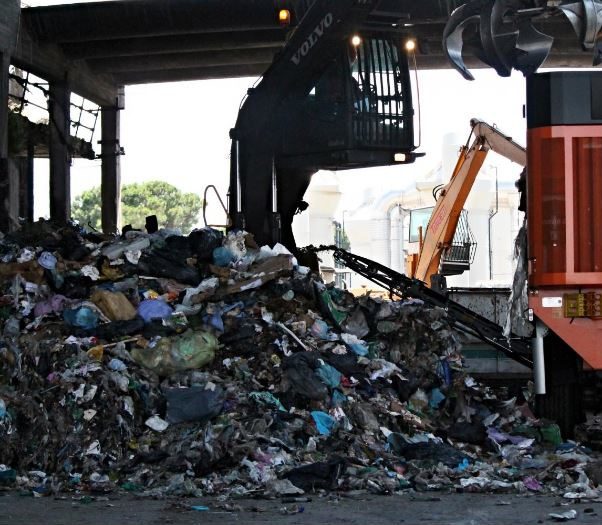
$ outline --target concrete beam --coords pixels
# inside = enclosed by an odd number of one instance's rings
[[[155,0],[126,1],[78,4],[24,9],[22,15],[24,21],[37,37],[47,42],[59,43],[171,35],[178,34],[253,30],[275,28],[279,27],[276,10],[272,0],[179,0],[175,1]]]
[[[232,65],[240,65],[260,63],[270,63],[281,47],[270,48],[218,51],[158,55],[129,57],[117,57],[87,60],[93,70],[111,74],[135,72],[171,70]]]
[[[84,62],[73,62],[67,58],[58,46],[50,44],[40,44],[34,40],[25,28],[21,26],[17,46],[12,57],[12,63],[16,66],[26,70],[50,82],[57,81],[61,82],[68,79],[72,91],[86,98],[99,105],[114,105],[118,94],[117,86],[110,76],[100,74],[92,72]]]
[[[102,161],[101,196],[101,211],[102,231],[106,233],[115,233],[119,229],[121,185],[120,154],[120,113],[117,107],[101,107],[101,157]]]
[[[70,176],[71,157],[69,149],[70,131],[70,90],[65,82],[51,82],[49,86],[49,119],[50,137],[49,144],[50,166],[50,218],[59,223],[64,224],[70,219],[71,211],[71,199]]]
[[[259,64],[248,64],[229,66],[217,66],[198,68],[137,72],[132,72],[115,74],[116,79],[125,85],[198,80],[251,77],[256,77],[264,73],[271,63],[261,63]]]
[[[61,48],[66,55],[75,60],[101,58],[156,55],[178,53],[186,53],[206,51],[233,50],[248,48],[275,48],[284,44],[285,32],[280,28],[275,29],[239,32],[172,35],[161,37],[143,38],[133,38],[71,43],[61,44]]]

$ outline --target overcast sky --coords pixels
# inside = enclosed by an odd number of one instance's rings
[[[131,86],[126,88],[126,107],[122,114],[121,143],[127,153],[122,159],[122,183],[164,178],[183,190],[201,193],[208,184],[215,184],[225,196],[228,182],[229,129],[234,125],[241,98],[256,79],[238,79]],[[468,82],[453,70],[419,72],[418,76],[421,104],[422,143],[420,149],[427,155],[412,165],[373,169],[369,172],[345,172],[340,178],[345,194],[341,209],[350,209],[358,204],[367,188],[377,192],[404,187],[439,164],[443,137],[454,132],[464,141],[468,135],[470,118],[477,117],[496,125],[521,143],[525,144],[525,125],[522,116],[525,84],[521,74],[515,73],[509,78],[499,78],[490,70],[474,70],[476,81]],[[72,169],[72,197],[100,183],[100,161],[77,160]],[[41,161],[37,167],[36,215],[46,215],[48,208],[47,162]],[[26,0],[27,5],[58,5],[66,2],[49,0]]]

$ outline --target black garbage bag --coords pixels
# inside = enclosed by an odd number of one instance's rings
[[[44,270],[46,281],[51,289],[53,291],[71,299],[87,299],[90,295],[90,289],[94,283],[89,277],[82,275],[67,275],[63,276],[52,272],[49,270]]]
[[[167,249],[154,249],[150,252],[143,253],[138,263],[139,271],[144,274],[156,277],[161,277],[170,278],[186,284],[197,285],[202,280],[199,271],[186,263],[186,256],[176,252],[171,252]]]
[[[195,422],[204,422],[220,414],[222,410],[225,398],[225,394],[222,388],[217,387],[213,390],[206,389],[203,387],[191,387],[189,388],[172,388],[166,389],[164,393],[167,403],[167,409],[166,418],[170,423]]]
[[[319,462],[292,469],[283,475],[283,479],[288,479],[292,484],[306,491],[311,491],[317,489],[333,490],[337,488],[338,480],[344,475],[347,465],[346,459],[334,455],[328,462]]]
[[[342,354],[334,354],[330,353],[323,356],[324,361],[341,372],[344,376],[359,379],[366,376],[366,367],[358,364],[358,359],[356,355],[352,353]]]
[[[314,372],[320,365],[319,360],[319,356],[312,352],[299,352],[284,359],[282,365],[284,377],[288,382],[292,391],[304,397],[315,400],[322,400],[327,398],[329,394],[328,387],[318,377]]]
[[[194,255],[190,247],[190,243],[188,237],[174,235],[166,238],[165,241],[166,245],[172,253],[177,253],[179,259],[184,260]]]
[[[484,445],[487,435],[485,427],[480,420],[475,420],[472,422],[454,422],[447,431],[447,437],[467,443],[478,445]]]
[[[254,322],[242,320],[241,322],[237,322],[235,326],[230,326],[228,331],[225,332],[219,336],[220,343],[226,345],[231,345],[240,341],[254,340],[256,333]]]
[[[132,459],[129,464],[130,469],[135,466],[141,464],[156,464],[161,462],[165,460],[169,455],[165,450],[160,449],[158,450],[152,450],[148,452],[140,452],[135,455]]]
[[[408,371],[404,371],[404,376],[406,380],[401,379],[399,376],[395,375],[391,377],[392,385],[398,395],[400,401],[404,402],[408,401],[411,396],[418,390],[420,383],[412,372]]]
[[[423,461],[427,461],[433,464],[442,463],[451,468],[455,468],[466,459],[471,459],[460,451],[448,444],[444,443],[428,442],[410,443],[405,440],[401,434],[395,433],[391,433],[387,439],[394,453],[405,458],[408,461],[414,460]]]
[[[62,257],[67,260],[80,261],[90,254],[90,250],[85,246],[83,238],[75,231],[65,227],[61,232],[61,241],[58,250]]]
[[[83,335],[90,336],[95,336],[100,339],[110,341],[115,340],[127,335],[138,334],[144,329],[145,324],[142,318],[138,316],[131,320],[115,321],[108,323],[100,324],[94,328],[87,330],[79,330]],[[73,329],[70,331],[74,332]]]
[[[158,336],[161,337],[167,337],[178,332],[173,328],[169,326],[164,325],[161,319],[153,319],[149,322],[145,323],[143,328],[141,332],[144,338],[151,339]]]
[[[211,261],[212,259],[213,250],[222,245],[224,236],[221,231],[210,228],[203,228],[191,232],[188,237],[190,249],[192,253],[196,255],[199,261]]]

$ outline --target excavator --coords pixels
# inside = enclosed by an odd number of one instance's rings
[[[533,367],[540,414],[556,419],[567,434],[580,417],[581,386],[585,370],[602,371],[602,353],[597,342],[602,337],[602,242],[596,228],[602,219],[599,203],[602,187],[602,74],[589,72],[536,73],[552,49],[554,37],[545,33],[548,20],[564,16],[573,27],[585,52],[592,53],[594,66],[602,62],[602,0],[472,0],[465,3],[450,1],[456,7],[443,29],[442,46],[452,66],[468,80],[474,79],[464,62],[463,54],[468,51],[501,76],[509,76],[514,68],[527,76],[527,154],[497,131],[483,123],[475,123],[475,144],[468,146],[445,194],[459,198],[468,191],[459,183],[477,175],[479,162],[489,149],[500,149],[526,167],[528,308],[524,313],[535,326],[535,335],[530,342],[504,333],[498,326],[460,306],[418,279],[397,273],[373,261],[334,247],[334,258],[397,295],[410,295],[447,310],[451,323],[473,333],[521,363]],[[230,228],[249,230],[260,244],[280,242],[295,250],[292,223],[294,215],[308,207],[302,200],[313,174],[320,169],[338,170],[414,162],[421,154],[416,152],[410,66],[412,59],[409,30],[404,23],[408,0],[302,0],[276,3],[289,8],[296,23],[280,53],[242,104],[232,134],[229,204]],[[428,280],[454,248],[446,243],[454,226],[454,217],[461,208],[458,201],[448,209],[439,207],[436,221],[427,230],[423,245],[430,254],[416,269],[416,275]]]
[[[398,23],[403,14],[403,3],[378,0],[315,0],[315,2],[294,2],[294,15],[300,21],[290,35],[285,46],[241,105],[235,127],[231,131],[232,138],[229,205],[232,227],[250,230],[260,244],[280,242],[295,248],[292,226],[293,216],[305,206],[302,199],[313,174],[320,169],[336,170],[412,163],[418,156],[414,142],[414,117],[408,52],[405,46],[405,29]]]
[[[495,152],[524,168],[527,161],[526,149],[496,128],[475,118],[470,121],[471,130],[467,143],[461,148],[458,159],[449,182],[437,191],[438,198],[423,236],[420,227],[419,252],[408,256],[406,270],[407,274],[428,284],[434,289],[445,292],[445,276],[459,274],[468,269],[473,245],[469,236],[458,236],[457,226],[466,200],[489,151]]]

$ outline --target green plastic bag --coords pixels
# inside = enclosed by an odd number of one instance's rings
[[[552,423],[541,427],[540,430],[544,443],[549,443],[555,446],[560,445],[563,441],[560,428],[556,423]]]
[[[136,362],[142,366],[152,370],[160,375],[165,376],[185,370],[202,368],[213,361],[218,345],[218,340],[210,333],[203,331],[195,331],[189,330],[179,336],[161,338],[154,347],[140,348],[134,348],[131,353]]]

